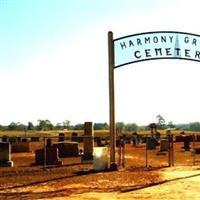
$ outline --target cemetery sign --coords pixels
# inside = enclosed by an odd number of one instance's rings
[[[166,32],[161,31],[157,32],[149,32],[137,34],[132,35],[114,39],[115,67],[116,68],[128,64],[141,61],[157,59],[182,59],[198,61],[200,62],[200,35],[193,34],[189,33],[180,32],[164,31]]]
[[[114,84],[114,69],[129,64],[148,60],[165,59],[181,59],[195,61],[200,62],[200,35],[190,33],[182,32],[167,31],[147,32],[125,36],[119,38],[113,39],[113,34],[110,30],[108,33],[108,47],[109,81],[109,107],[110,141],[110,159],[111,167],[116,168],[115,155],[116,138],[115,121],[115,107]]]

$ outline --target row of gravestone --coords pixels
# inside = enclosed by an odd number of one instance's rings
[[[59,140],[57,141],[61,142],[65,141],[66,138],[69,139],[71,139],[72,142],[76,142],[81,143],[84,141],[84,137],[83,135],[81,136],[77,135],[79,134],[75,132],[72,132],[71,137],[66,137],[65,135],[64,133],[59,133]],[[95,141],[98,147],[104,146],[109,144],[109,137],[103,137],[97,136],[93,136],[94,139],[94,143]]]
[[[157,139],[149,137],[145,137],[138,135],[133,135],[127,139],[127,137],[125,136],[119,137],[116,141],[116,146],[118,147],[122,145],[122,144],[124,145],[126,143],[132,143],[132,144],[134,147],[140,144],[141,143],[142,145],[142,143],[146,144],[147,149],[155,149],[157,148],[155,147],[160,145],[160,151],[167,151],[169,146],[168,140],[166,139],[161,139],[160,138],[159,143]]]
[[[178,142],[183,142],[185,138],[185,137],[189,138],[190,141],[200,141],[200,135],[177,135],[179,136],[175,136],[175,141]]]
[[[74,156],[79,156],[78,143],[72,142],[63,142],[54,143],[52,146],[50,138],[49,140],[48,138],[46,147],[45,148],[36,150],[35,153],[35,164],[45,164],[50,165],[48,164],[54,165],[56,162],[56,164],[60,164],[59,158],[61,157]],[[93,159],[94,137],[93,126],[92,122],[85,122],[84,129],[84,133],[83,144],[84,152],[81,158],[83,163],[89,162]],[[13,162],[11,160],[11,143],[3,141],[1,141],[0,144],[0,166],[13,166]],[[58,137],[63,139],[63,135],[60,135],[60,137]]]
[[[26,137],[16,137],[18,136],[14,137],[16,136],[10,137],[6,136],[2,136],[1,138],[0,136],[0,141],[3,142],[15,143],[20,142],[36,142],[40,141],[40,137],[35,137],[37,136],[28,138]]]
[[[79,154],[78,143],[73,142],[60,142],[52,144],[51,145],[48,139],[46,148],[36,150],[35,153],[35,165],[43,165],[45,161],[47,165],[61,164],[61,161],[59,161],[59,158],[72,157],[79,156]],[[12,167],[13,165],[13,161],[11,161],[11,144],[7,142],[0,142],[0,166],[3,167],[7,167],[5,166]],[[47,158],[44,158],[44,154],[45,156]]]
[[[46,148],[36,150],[35,153],[35,165],[42,165],[46,164],[47,165],[60,165],[62,164],[62,160],[61,162],[60,158],[72,157],[76,157],[80,155],[79,152],[78,143],[76,142],[57,142],[52,144],[51,141],[51,139],[47,139],[47,141]]]

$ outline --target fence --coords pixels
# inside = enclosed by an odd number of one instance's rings
[[[75,133],[70,136],[66,136],[65,134],[61,134],[58,136],[50,137],[1,137],[0,141],[9,143],[11,147],[10,152],[7,153],[7,157],[13,161],[15,167],[28,167],[32,166],[45,168],[54,166],[92,164],[93,147],[109,147],[109,137],[105,137],[79,136]],[[117,144],[116,153],[117,163],[119,167],[164,167],[178,165],[197,165],[200,161],[200,135],[196,134],[182,134],[178,135],[168,134],[164,134],[152,139],[150,134],[142,135],[133,134],[129,135],[119,136],[116,142]],[[2,154],[0,152],[0,164]],[[110,155],[108,152],[108,161]]]
[[[125,156],[124,160],[125,164],[122,164],[128,167],[162,167],[175,166],[188,165],[190,166],[198,164],[200,161],[200,135],[195,133],[174,135],[170,133],[171,134],[163,134],[156,138],[151,138],[151,134],[141,135],[134,135],[130,138],[125,138],[125,143],[124,148]]]

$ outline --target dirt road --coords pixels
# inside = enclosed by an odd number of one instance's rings
[[[0,199],[12,200],[19,199],[40,199],[65,200],[63,199],[76,200],[80,199],[87,200],[105,200],[124,199],[122,200],[131,199],[178,199],[200,199],[200,169],[197,167],[179,166],[181,167],[174,167],[154,170],[130,169],[113,172],[97,173],[93,173],[85,175],[80,175],[68,178],[64,178],[42,182],[37,184],[14,186],[7,189],[0,190]]]

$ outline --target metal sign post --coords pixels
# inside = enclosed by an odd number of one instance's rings
[[[109,67],[109,105],[110,127],[110,168],[115,169],[117,168],[115,157],[116,138],[115,117],[115,111],[114,92],[114,49],[113,38],[113,34],[112,32],[108,32],[108,49]]]

